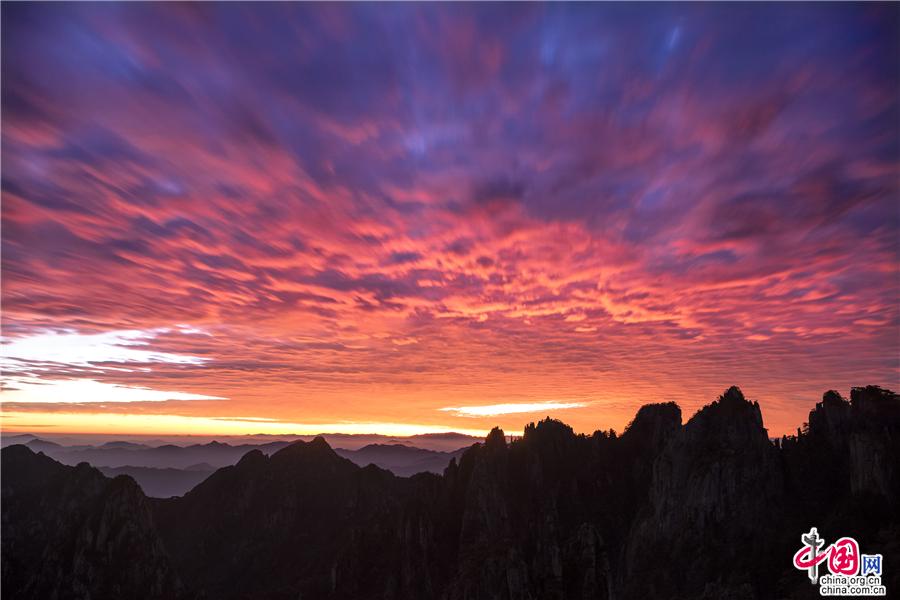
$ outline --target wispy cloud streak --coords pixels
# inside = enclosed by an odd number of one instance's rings
[[[440,408],[441,411],[454,413],[460,416],[473,417],[488,417],[500,415],[530,413],[538,413],[568,409],[585,407],[589,404],[582,402],[560,402],[546,401],[544,402],[518,403],[507,403],[487,405],[449,407]]]

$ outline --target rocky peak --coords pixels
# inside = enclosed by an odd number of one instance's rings
[[[40,485],[49,478],[62,472],[62,465],[46,456],[42,452],[36,453],[26,445],[16,444],[2,449],[2,470],[5,481],[15,482],[16,486],[25,488]]]
[[[872,385],[864,387],[855,387],[851,389],[851,404],[855,412],[893,420],[895,422],[900,419],[900,396],[892,391],[884,389],[877,386]]]
[[[267,456],[259,449],[253,449],[242,456],[236,465],[238,469],[258,468],[268,460]]]
[[[505,435],[502,429],[498,427],[494,427],[489,433],[485,440],[485,448],[490,451],[506,450],[507,445]]]
[[[627,427],[622,437],[626,444],[644,446],[653,450],[659,450],[673,433],[677,432],[680,428],[682,423],[681,409],[675,402],[649,404],[641,407],[633,420]]]
[[[852,387],[850,402],[834,391],[826,392],[810,413],[807,435],[798,435],[788,453],[788,464],[794,479],[808,490],[829,490],[833,496],[839,488],[841,494],[848,492],[853,496],[866,495],[881,502],[900,495],[900,480],[895,467],[900,461],[900,400],[894,392],[876,386]]]
[[[850,404],[836,391],[830,390],[824,394],[821,402],[817,403],[814,409],[809,414],[809,434],[819,436],[824,435],[836,439],[843,436],[850,424]]]
[[[768,444],[767,432],[763,425],[761,411],[758,402],[747,400],[739,388],[732,386],[714,402],[702,409],[689,420],[684,429],[684,436],[704,441],[715,446],[723,445],[734,448],[738,448],[751,444]]]
[[[720,396],[718,400],[711,405],[713,414],[717,411],[721,414],[730,417],[752,417],[753,421],[761,428],[763,424],[760,408],[757,402],[747,400],[738,386],[731,386],[725,393]]]
[[[554,470],[566,466],[571,456],[578,451],[578,437],[570,426],[558,420],[548,417],[534,424],[530,424],[525,427],[524,435],[521,441],[524,448],[539,455],[545,469],[550,469]]]
[[[763,425],[758,403],[748,401],[737,387],[731,387],[714,402],[700,410],[681,430],[673,435],[654,464],[647,509],[636,522],[626,553],[629,568],[624,578],[627,593],[636,597],[655,586],[672,591],[689,589],[705,582],[674,578],[670,574],[690,570],[689,559],[702,544],[708,547],[706,573],[716,573],[742,560],[736,547],[721,540],[709,539],[710,532],[726,531],[740,539],[758,539],[762,528],[777,514],[783,492],[783,482],[775,446],[770,443]],[[667,571],[655,571],[653,580],[642,572],[644,568],[638,555],[649,550],[658,554],[653,561],[669,566]]]
[[[854,494],[869,494],[895,505],[900,504],[900,474],[897,466],[900,462],[900,397],[894,392],[875,386],[851,388],[851,408],[853,423],[848,445],[851,477],[851,489]]]
[[[528,424],[525,428],[523,438],[527,440],[541,441],[560,440],[570,438],[575,436],[573,429],[568,425],[558,420],[547,417],[535,423]]]
[[[330,451],[331,447],[328,443],[323,436],[316,436],[314,439],[307,443],[308,447],[315,448],[323,449],[328,448]]]
[[[300,441],[296,441],[286,446],[272,455],[272,459],[278,462],[286,460],[315,461],[345,461],[331,447],[323,437],[319,436],[308,442]]]

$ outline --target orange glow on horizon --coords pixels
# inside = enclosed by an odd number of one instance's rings
[[[428,433],[443,433],[454,432],[483,438],[489,431],[469,428],[448,428],[435,425],[423,425],[400,423],[374,423],[352,422],[305,424],[250,418],[193,417],[180,415],[153,414],[147,415],[98,413],[37,413],[3,412],[0,416],[0,426],[5,434],[19,433],[50,434],[192,435],[220,435],[224,436],[261,434],[272,435],[309,435],[333,433],[354,434],[374,434],[403,437]],[[510,431],[509,435],[521,435],[521,432]]]

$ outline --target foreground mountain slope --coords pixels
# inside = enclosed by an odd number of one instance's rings
[[[149,556],[134,559],[164,581],[180,579],[183,598],[297,598],[494,600],[618,598],[808,598],[816,591],[790,563],[801,533],[814,526],[830,541],[845,534],[857,537],[864,552],[881,552],[889,565],[897,559],[900,447],[900,401],[895,393],[872,387],[853,389],[849,402],[829,391],[798,435],[770,441],[757,406],[733,387],[682,425],[681,410],[673,403],[643,406],[621,437],[610,431],[578,436],[564,423],[548,419],[528,426],[523,437],[509,444],[499,429],[452,461],[442,476],[423,474],[403,479],[371,465],[363,468],[338,455],[323,439],[294,443],[270,455],[251,450],[234,466],[221,469],[182,497],[148,502],[137,489],[132,501]],[[35,559],[59,534],[54,525],[27,525],[39,534],[28,540],[17,532],[7,544],[7,523],[24,525],[39,519],[29,506],[28,494],[57,494],[54,472],[67,468],[32,453],[49,474],[36,476],[23,469],[6,471],[6,459],[29,451],[19,446],[4,450],[4,586],[9,569],[21,580],[44,579]],[[85,498],[58,509],[62,511],[86,504],[94,514],[107,504],[99,492],[113,483],[94,472],[83,485]],[[116,566],[92,554],[85,561],[98,579],[85,583],[85,592],[115,579]],[[887,589],[900,589],[895,573],[885,569]],[[15,590],[33,589],[18,581]]]
[[[626,569],[622,574],[622,584],[628,596],[664,597],[679,592],[696,594],[712,583],[739,590],[763,591],[770,573],[782,571],[785,565],[782,557],[767,551],[767,546],[776,538],[784,504],[784,488],[777,448],[768,439],[758,404],[746,401],[740,391],[733,387],[715,402],[701,410],[674,434],[654,464],[647,503],[635,523],[626,548]],[[646,556],[656,557],[653,561],[644,560]]]
[[[156,531],[148,502],[135,482],[128,477],[105,478],[100,472],[86,464],[69,468],[20,444],[2,449],[2,573],[4,597],[28,599],[67,598],[115,599],[120,598],[173,598],[178,596],[180,585]]]
[[[296,442],[268,457],[258,450],[248,453],[234,466],[221,469],[182,498],[156,502],[162,532],[189,588],[219,597],[296,598],[298,592],[311,597],[383,598],[398,597],[421,597],[422,589],[404,589],[399,566],[410,567],[398,553],[404,515],[410,515],[416,500],[410,493],[418,481],[402,480],[372,465],[363,469],[336,454],[322,438],[307,442]]]

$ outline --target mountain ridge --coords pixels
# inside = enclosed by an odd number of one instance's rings
[[[273,598],[442,598],[446,600],[624,598],[806,598],[812,590],[806,577],[789,564],[801,533],[816,525],[829,539],[854,534],[865,551],[898,555],[896,514],[900,495],[900,400],[892,391],[870,386],[852,389],[849,402],[833,391],[825,394],[797,435],[769,441],[758,406],[733,387],[682,424],[681,409],[673,403],[644,405],[621,436],[611,431],[577,435],[564,423],[548,418],[526,426],[523,437],[509,444],[499,428],[452,460],[441,475],[423,473],[405,479],[372,465],[361,467],[340,456],[323,438],[293,443],[268,456],[258,449],[245,453],[235,465],[220,469],[181,498],[145,499],[150,510],[138,529],[151,538],[148,565],[160,565],[132,581],[173,581],[172,597]],[[3,524],[19,519],[18,480],[28,481],[27,469],[7,469],[7,462],[45,464],[50,459],[17,445],[4,449]],[[24,551],[15,544],[4,546],[4,575]],[[13,579],[13,597],[33,598],[36,584],[20,585]],[[91,467],[56,465],[64,480]],[[886,573],[887,588],[900,584],[895,573]],[[88,511],[100,502],[94,494],[84,499]],[[96,589],[103,589],[104,569],[98,567]],[[31,572],[29,581],[42,581],[40,572]],[[92,476],[93,486],[112,485]]]

